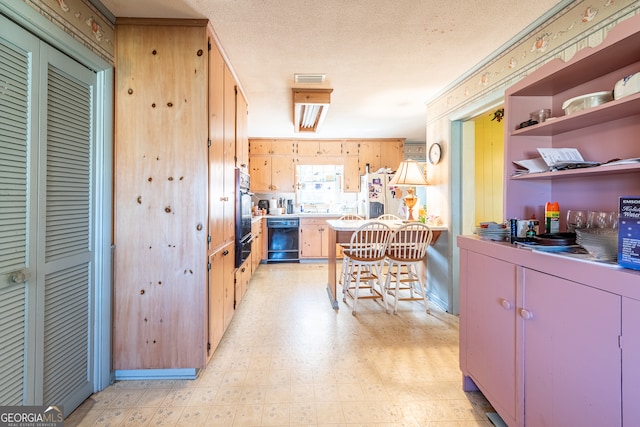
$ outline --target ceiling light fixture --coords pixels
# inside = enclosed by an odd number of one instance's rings
[[[294,122],[295,132],[317,132],[327,114],[330,103],[330,97],[333,89],[310,89],[292,88],[293,96]]]

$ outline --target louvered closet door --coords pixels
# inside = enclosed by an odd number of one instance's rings
[[[42,380],[42,404],[63,404],[67,413],[69,408],[74,408],[91,394],[93,381],[91,365],[92,333],[92,310],[93,270],[94,266],[92,220],[94,208],[93,167],[94,162],[92,120],[95,74],[52,48],[43,46],[41,63],[46,65],[46,84],[40,87],[40,138],[46,142],[42,148],[39,181],[39,209],[38,282],[44,292],[39,295],[37,312],[43,316],[42,351],[37,354],[36,367],[42,369],[42,374],[35,377]]]
[[[35,271],[36,226],[36,212],[30,201],[37,200],[35,180],[38,159],[37,144],[32,144],[32,135],[37,129],[32,118],[38,112],[32,96],[34,81],[31,70],[37,66],[38,58],[31,53],[37,51],[39,42],[30,36],[20,39],[20,35],[8,31],[10,23],[0,16],[0,376],[2,385],[0,389],[0,405],[20,405],[33,400],[33,378],[35,330],[35,318],[26,314],[35,312]]]
[[[0,16],[0,380],[0,405],[21,405],[40,404],[63,405],[67,414],[89,396],[93,388],[92,348],[93,312],[91,298],[94,288],[93,213],[95,209],[93,130],[95,74],[58,51],[41,42]]]

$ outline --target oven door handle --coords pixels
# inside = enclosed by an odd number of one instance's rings
[[[250,235],[248,239],[241,241],[240,244],[246,244],[252,242],[254,240],[254,236],[252,235]]]

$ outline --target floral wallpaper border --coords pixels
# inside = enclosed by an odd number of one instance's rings
[[[631,0],[624,1],[616,0],[602,0],[597,4],[579,0],[556,15],[487,64],[428,104],[427,111],[428,122],[437,121],[454,111],[473,102],[486,95],[500,89],[504,90],[533,71],[555,58],[560,58],[567,61],[579,50],[588,46],[595,46],[602,42],[610,30],[618,23],[640,12],[640,2]]]
[[[114,39],[115,29],[113,24],[97,9],[87,0],[22,0],[50,21],[84,45],[110,64],[114,65]]]

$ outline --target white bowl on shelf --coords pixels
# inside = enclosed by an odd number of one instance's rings
[[[603,91],[601,92],[591,93],[575,97],[567,100],[563,103],[562,108],[565,112],[566,116],[586,109],[592,108],[613,100],[613,95],[611,91]]]
[[[640,92],[640,72],[632,74],[620,80],[615,84],[613,93],[616,100],[635,94]]]

